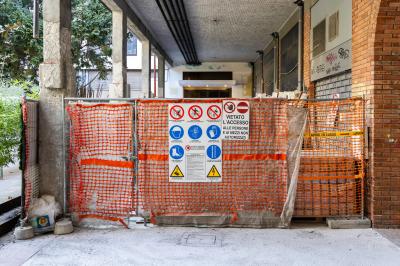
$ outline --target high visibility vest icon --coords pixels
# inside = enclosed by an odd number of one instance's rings
[[[171,173],[170,177],[184,177],[184,176],[181,170],[177,164],[174,169]]]
[[[221,177],[221,176],[218,170],[215,165],[213,165],[208,174],[207,177]]]

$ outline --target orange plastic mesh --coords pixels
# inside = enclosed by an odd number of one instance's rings
[[[23,159],[24,159],[22,163],[24,188],[24,206],[26,212],[31,204],[33,198],[37,198],[39,194],[39,175],[38,158],[37,154],[38,150],[38,110],[39,104],[35,101],[29,101],[22,99],[21,112],[22,110],[23,132]]]
[[[280,215],[286,198],[287,190],[287,173],[286,154],[288,139],[287,102],[267,99],[260,100],[250,99],[250,138],[246,141],[223,141],[223,177],[221,183],[177,183],[169,182],[168,155],[168,101],[138,101],[138,121],[139,169],[138,183],[139,187],[139,206],[154,215],[188,214],[199,213],[217,213],[221,214],[232,213],[243,210],[248,211],[268,211],[276,216]],[[221,100],[196,100],[197,103],[212,102],[221,102]],[[183,100],[180,102],[192,102],[189,100]]]
[[[131,104],[70,104],[67,109],[71,120],[70,131],[69,170],[69,197],[70,211],[82,216],[105,217],[127,217],[134,209],[134,165],[131,159],[132,153],[133,121],[134,123],[133,108]]]
[[[363,154],[364,140],[364,103],[362,99],[349,99],[345,100],[339,100],[316,102],[311,101],[304,103],[308,110],[308,121],[301,159],[294,216],[313,217],[346,216],[358,216],[362,214],[363,202],[364,158]]]
[[[208,100],[136,100],[136,116],[133,104],[69,104],[68,111],[71,119],[69,165],[70,185],[70,210],[84,216],[120,217],[130,215],[132,211],[149,213],[154,216],[161,215],[182,215],[215,213],[220,214],[234,214],[240,211],[268,212],[279,218],[287,196],[288,179],[286,155],[288,148],[288,106],[294,105],[308,109],[308,121],[301,158],[294,215],[303,217],[360,215],[362,211],[364,166],[363,154],[364,136],[363,101],[359,99],[319,102],[300,100],[295,101],[271,99],[246,99],[250,104],[250,138],[246,141],[223,141],[223,160],[222,183],[179,183],[169,182],[168,151],[168,103],[176,102],[219,103],[222,99]],[[135,133],[137,137],[138,157],[139,163],[136,192],[134,187],[135,177],[134,163],[130,159],[133,149],[132,138]],[[136,130],[132,127],[136,121]]]

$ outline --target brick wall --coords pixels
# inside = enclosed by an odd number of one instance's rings
[[[367,101],[366,108],[367,124],[370,128],[370,139],[368,155],[369,161],[367,184],[368,191],[367,198],[367,210],[374,227],[381,227],[400,228],[400,0],[353,0],[353,40],[352,47],[353,51],[352,74],[353,83],[352,88],[353,96],[364,96]]]
[[[310,43],[311,21],[311,1],[306,1],[305,3],[304,14],[304,25],[303,40],[304,38],[303,47],[303,71],[304,85],[308,90],[309,99],[310,98],[314,98],[315,94],[314,84],[311,81],[311,75],[310,68],[311,70]]]
[[[351,82],[352,82],[351,77],[351,71],[347,71],[337,75],[326,78],[315,82],[315,99],[329,99],[336,98],[336,95],[339,95],[339,98],[350,98],[351,96],[352,87]]]

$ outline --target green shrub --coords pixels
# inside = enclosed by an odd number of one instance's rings
[[[14,163],[14,159],[17,157],[20,140],[21,129],[20,112],[20,103],[18,99],[13,99],[2,97],[0,99],[0,167],[3,167],[11,163]]]

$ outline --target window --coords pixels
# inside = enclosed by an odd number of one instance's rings
[[[132,35],[128,35],[127,46],[127,55],[130,56],[137,56],[137,39],[136,37]]]
[[[339,34],[339,11],[337,11],[329,17],[329,35],[328,33],[329,38],[329,42],[330,42],[337,38]]]
[[[313,57],[317,56],[325,51],[326,47],[326,43],[325,39],[326,33],[325,35],[326,29],[326,23],[325,19],[318,24],[318,25],[313,28],[313,49],[312,51]]]
[[[280,68],[281,82],[281,91],[295,91],[298,86],[298,50],[299,46],[298,35],[298,23],[281,39],[281,64]]]

